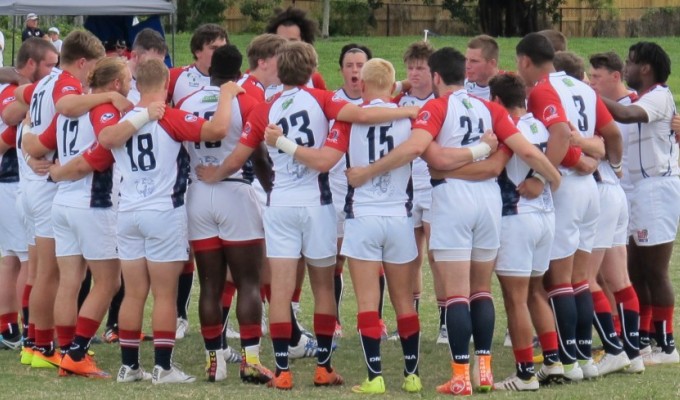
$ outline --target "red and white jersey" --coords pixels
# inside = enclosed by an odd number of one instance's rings
[[[172,68],[170,70],[170,82],[168,92],[169,99],[171,103],[176,105],[180,100],[204,86],[210,86],[210,77],[200,72],[196,66],[193,64],[188,66]]]
[[[551,73],[538,82],[529,95],[527,103],[527,109],[548,128],[554,124],[560,122],[571,123],[580,133],[585,138],[592,138],[595,132],[613,120],[611,115],[601,99],[591,87],[579,80],[569,76],[563,71]],[[573,169],[560,166],[559,168],[562,175],[572,175],[576,173]]]
[[[11,146],[6,152],[0,155],[0,183],[13,183],[19,181],[19,167],[17,158],[16,139],[17,127],[8,125],[0,119],[0,138],[6,145]],[[0,84],[0,114],[10,104],[17,100],[15,99],[14,92],[16,85],[12,84]]]
[[[524,180],[530,177],[533,172],[530,166],[514,153],[506,166],[504,170],[498,178],[503,203],[502,214],[504,216],[533,212],[549,212],[554,210],[550,186],[546,184],[541,195],[533,199],[528,199],[519,195],[517,188]],[[545,153],[549,136],[549,132],[542,123],[535,118],[531,113],[527,113],[517,121],[517,127],[526,139]],[[511,152],[510,148],[504,147],[501,151]]]
[[[148,122],[122,146],[111,150],[121,177],[119,211],[157,210],[162,211],[173,209],[184,205],[184,196],[188,182],[189,168],[189,156],[182,143],[184,141],[199,142],[201,128],[205,120],[187,112],[167,107],[162,120]],[[123,116],[122,122],[139,112],[140,108],[136,108]]]
[[[469,147],[478,144],[482,135],[487,129],[491,129],[497,135],[498,139],[502,142],[512,135],[518,133],[518,129],[513,122],[508,113],[502,106],[469,95],[465,89],[461,89],[432,100],[428,101],[422,109],[413,125],[413,129],[423,129],[430,133],[442,147],[459,148]]]
[[[632,132],[628,145],[629,162],[628,166],[631,180],[634,184],[644,178],[680,175],[680,169],[678,165],[678,155],[679,147],[675,137],[675,133],[670,127],[672,119],[677,112],[672,94],[667,86],[657,84],[641,95],[633,104],[642,108],[648,116],[648,122],[637,124],[637,130]]]
[[[422,158],[418,157],[412,161],[413,190],[427,190],[431,189],[430,176],[427,164]],[[396,97],[393,101],[397,103],[400,107],[405,106],[416,106],[421,107],[430,100],[435,98],[434,93],[432,93],[428,96],[424,98],[420,98],[407,93],[402,93]]]
[[[265,90],[264,85],[251,74],[245,73],[236,83],[243,88],[246,93],[255,99],[259,102],[263,102],[266,100],[265,95]]]
[[[325,145],[346,153],[349,167],[362,167],[373,163],[383,157],[410,137],[411,131],[411,123],[409,119],[401,119],[387,123],[371,125],[336,123],[329,134]],[[409,163],[374,178],[362,186],[355,188],[349,186],[345,204],[346,218],[352,218],[363,216],[410,216],[412,201],[411,168]],[[397,108],[395,103],[387,103],[381,100],[372,100],[366,107]]]
[[[483,99],[489,101],[491,100],[490,87],[488,86],[483,86],[471,81],[466,78],[464,84],[466,90],[469,94]]]
[[[243,124],[252,110],[259,102],[246,94],[242,94],[234,98],[231,105],[231,123],[226,137],[220,141],[210,142],[187,142],[186,147],[189,153],[191,169],[190,175],[192,180],[197,180],[195,170],[197,165],[219,165],[228,155],[232,153],[238,142],[243,128]],[[181,100],[177,105],[178,109],[189,112],[206,120],[211,120],[216,111],[220,93],[220,87],[211,86],[204,87]],[[252,182],[254,177],[251,164],[247,162],[243,169],[232,175],[229,179],[238,179]]]
[[[347,180],[345,173],[347,167],[345,158],[342,158],[329,172],[330,179],[333,186],[342,186],[343,190],[347,187]],[[363,103],[363,99],[361,97],[357,98],[352,98],[348,96],[344,89],[341,88],[335,91],[335,96],[348,102],[356,105],[360,105]],[[331,128],[335,121],[330,121],[329,124]],[[342,199],[335,199],[334,202],[344,201]]]
[[[56,140],[57,152],[61,165],[67,164],[73,159],[85,154],[97,145],[97,138],[100,131],[108,126],[115,125],[120,119],[120,113],[112,104],[106,103],[95,107],[87,113],[77,118],[68,118],[62,115],[57,116],[56,129]],[[58,183],[57,192],[53,200],[54,204],[77,208],[109,208],[113,206],[112,199],[113,179],[112,156],[108,151],[108,167],[93,171],[78,181],[63,181]]]
[[[241,143],[255,149],[264,139],[264,131],[269,122],[279,125],[287,138],[295,141],[298,145],[314,148],[322,148],[328,133],[330,120],[335,119],[340,111],[347,103],[328,91],[303,87],[295,87],[279,94],[265,103],[259,104],[250,115],[241,135]],[[269,195],[268,206],[309,206],[330,204],[332,200],[327,173],[322,174],[301,164],[291,156],[273,147],[268,147],[269,155],[273,163],[273,170],[275,174],[272,192]]]
[[[51,136],[55,132],[48,128],[55,122],[56,114],[55,104],[63,97],[71,94],[78,95],[83,94],[82,85],[80,81],[70,73],[64,71],[59,74],[51,74],[45,77],[33,85],[28,87],[24,92],[24,99],[29,105],[29,112],[31,120],[31,132],[38,136],[39,140],[48,148],[54,148],[48,145],[54,138],[43,134],[49,132]],[[39,176],[31,171],[27,174],[26,179],[31,180],[43,181],[47,180],[47,176]],[[43,157],[47,159],[53,159],[57,156],[54,151],[50,151]]]
[[[321,74],[317,70],[312,75],[309,81],[307,82],[306,87],[324,90],[328,90],[327,89],[325,82]],[[268,86],[265,90],[265,98],[268,99],[277,94],[283,91],[283,83],[278,85],[272,85]]]

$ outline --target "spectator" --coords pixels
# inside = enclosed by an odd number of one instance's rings
[[[43,37],[46,35],[38,27],[38,18],[37,14],[33,13],[28,13],[26,19],[26,23],[25,21],[26,26],[22,33],[22,42],[26,40],[27,38],[32,37]]]
[[[52,28],[49,28],[47,33],[52,43],[58,52],[61,53],[61,49],[63,41],[60,38],[60,33],[59,29],[55,27],[50,27]]]

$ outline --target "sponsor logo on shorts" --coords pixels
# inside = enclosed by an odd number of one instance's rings
[[[185,119],[186,122],[196,122],[198,119],[199,118],[192,114],[187,114],[184,119]]]
[[[640,229],[642,230],[637,230],[637,241],[640,243],[644,243],[648,242],[648,230],[646,229]]]

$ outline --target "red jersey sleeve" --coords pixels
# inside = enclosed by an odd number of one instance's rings
[[[403,98],[404,94],[404,92],[401,92],[396,96],[389,101],[395,104],[399,104],[400,100]]]
[[[83,94],[82,85],[80,81],[76,78],[69,74],[62,73],[57,80],[54,87],[53,94],[53,100],[55,104],[62,98],[67,95],[74,94],[78,95]]]
[[[0,93],[0,113],[10,104],[17,100],[16,99],[14,92],[17,86],[10,84]]]
[[[516,127],[506,109],[495,103],[484,101],[491,114],[494,134],[498,137],[499,141],[503,142],[513,135],[519,132],[518,128]]]
[[[259,102],[265,102],[265,92],[263,87],[261,83],[255,79],[252,75],[249,75],[245,82],[241,85],[247,95],[248,94]]]
[[[34,82],[26,87],[23,92],[23,99],[24,103],[29,104],[30,104],[30,102],[38,82]]]
[[[613,117],[609,111],[599,95],[597,95],[596,106],[596,124],[595,129],[598,130],[605,126],[613,121]]]
[[[16,136],[17,130],[16,126],[9,126],[5,131],[0,134],[0,139],[7,145],[11,147],[15,147],[16,143]]]
[[[340,121],[336,121],[331,128],[325,142],[324,146],[326,146],[335,149],[344,153],[347,153],[349,146],[349,139],[352,125],[349,123]]]
[[[114,162],[114,158],[110,150],[106,149],[97,142],[95,142],[83,155],[84,160],[94,169],[99,172],[102,172],[108,169]]]
[[[345,105],[349,104],[348,102],[338,96],[333,92],[325,90],[310,90],[310,92],[317,101],[321,107],[325,115],[328,120],[332,120],[336,119],[340,111]]]
[[[172,108],[166,108],[165,114],[159,123],[168,134],[175,140],[179,142],[185,141],[196,142],[201,142],[201,129],[206,120],[196,116],[191,113],[185,111]]]
[[[536,85],[529,95],[527,105],[527,109],[540,121],[548,128],[553,124],[561,122],[568,123],[568,119],[561,103],[559,96],[552,86],[547,82],[543,82]]]
[[[323,90],[327,90],[326,84],[321,74],[317,71],[315,71],[312,75],[312,84],[314,88]]]
[[[236,99],[239,105],[241,116],[241,121],[247,121],[250,114],[256,106],[260,103],[254,98],[246,93],[242,93],[237,96]]]
[[[48,149],[53,150],[57,149],[57,142],[56,127],[57,115],[55,115],[52,120],[50,124],[45,131],[41,133],[38,137],[39,142]]]
[[[416,119],[412,124],[412,129],[423,129],[429,133],[435,138],[437,137],[441,130],[447,113],[449,95],[446,96],[430,100],[422,107]]]
[[[169,70],[169,82],[167,102],[170,103],[173,96],[175,87],[179,77],[186,69],[186,67],[174,67]]]
[[[102,104],[92,109],[89,114],[90,116],[90,121],[94,129],[95,136],[98,137],[99,134],[105,127],[114,125],[119,122],[120,118],[120,114],[118,110],[110,103],[105,103],[107,104]]]
[[[264,139],[264,131],[268,123],[268,117],[270,108],[272,103],[260,103],[250,113],[246,123],[244,124],[242,133],[241,134],[240,143],[252,148],[257,148]]]

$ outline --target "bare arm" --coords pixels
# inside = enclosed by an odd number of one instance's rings
[[[416,118],[420,107],[411,106],[407,107],[386,108],[382,107],[369,107],[365,108],[352,104],[346,104],[340,111],[337,116],[337,120],[351,123],[370,124],[374,124],[406,118]]]
[[[84,94],[70,94],[59,99],[55,105],[56,112],[70,118],[78,117],[82,115],[99,105],[107,103],[111,103],[120,111],[127,111],[133,108],[133,104],[118,92],[107,92],[106,93]]]
[[[42,157],[52,150],[41,143],[39,136],[31,132],[28,128],[30,125],[26,119],[25,125],[22,136],[21,148],[23,152],[29,155],[34,158],[40,158]]]
[[[634,104],[628,105],[622,105],[615,101],[602,97],[602,99],[615,120],[622,123],[635,123],[640,122],[644,123],[648,122],[648,116],[644,109]]]
[[[16,101],[11,103],[3,110],[2,115],[2,119],[7,125],[14,126],[19,124],[25,117],[27,113],[29,107],[24,102]]]
[[[298,161],[310,168],[323,173],[328,172],[342,157],[344,153],[336,149],[326,146],[318,149],[314,148],[310,148],[293,144],[295,150],[291,153],[287,151],[282,147],[280,148],[292,156]],[[278,140],[283,137],[287,141],[291,141],[283,136],[283,132],[280,126],[273,124],[269,124],[265,130],[265,140],[268,145],[276,148]]]
[[[261,143],[254,151],[250,158],[253,164],[254,173],[266,193],[272,191],[272,166],[268,156],[268,152],[265,144]]]
[[[199,179],[207,183],[213,183],[218,182],[232,175],[238,171],[248,159],[255,150],[255,149],[239,143],[234,150],[219,166],[209,165],[200,165],[196,167],[196,173]]]
[[[391,151],[385,156],[376,161],[376,162],[365,167],[360,167],[350,168],[346,172],[350,186],[357,187],[361,186],[373,177],[378,176],[408,163],[409,163],[424,152],[433,139],[432,135],[428,132],[422,129],[413,129],[410,138],[398,146]]]
[[[4,154],[5,153],[10,149],[14,147],[15,146],[5,143],[5,141],[0,139],[0,155]]]
[[[617,124],[613,121],[600,129],[600,134],[604,139],[604,145],[606,149],[606,156],[610,163],[614,165],[617,165],[621,163],[623,150],[623,141],[622,136]]]
[[[548,139],[546,152],[545,155],[555,167],[559,166],[567,153],[569,146],[571,134],[571,131],[568,124],[563,122],[559,122],[552,125],[548,128],[550,135]]]
[[[11,67],[2,67],[0,70],[0,83],[7,83],[20,85],[30,83],[28,79],[16,72],[15,68]]]
[[[506,139],[504,143],[519,157],[535,171],[542,175],[548,181],[552,183],[553,191],[558,189],[561,179],[561,175],[554,165],[552,165],[550,161],[537,147],[532,144],[521,134],[514,134]]]
[[[497,151],[485,160],[469,163],[461,167],[454,170],[439,170],[430,168],[430,174],[433,179],[437,179],[452,178],[473,181],[478,181],[495,178],[500,174],[511,157],[504,151]]]
[[[433,141],[427,148],[421,157],[426,161],[431,168],[444,171],[454,170],[474,161],[474,152],[469,148],[449,148],[440,146],[438,143]],[[488,130],[480,139],[482,143],[486,143],[490,148],[492,152],[496,151],[498,144],[497,136]]]
[[[94,170],[86,160],[81,155],[69,161],[68,163],[61,165],[56,161],[49,169],[49,175],[55,182],[66,181],[76,181],[82,179]]]
[[[572,131],[572,135],[570,141],[572,145],[580,147],[584,153],[594,158],[599,159],[604,158],[605,154],[605,145],[602,137],[597,135],[590,138],[585,138],[580,135],[580,133]]]

